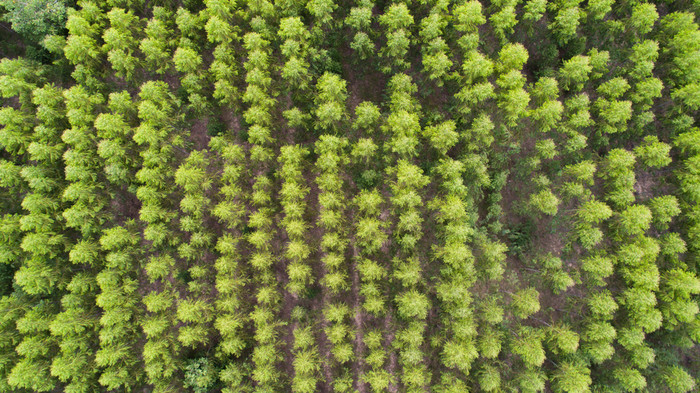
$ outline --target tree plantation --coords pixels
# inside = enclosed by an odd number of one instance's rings
[[[700,2],[685,0],[231,0],[0,0],[0,369],[0,392],[319,393],[683,393],[699,391],[700,371]]]

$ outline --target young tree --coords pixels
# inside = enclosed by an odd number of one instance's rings
[[[513,313],[518,319],[525,319],[534,314],[540,310],[539,293],[534,287],[528,287],[530,288],[523,289],[517,292],[512,295],[512,301],[511,305]]]
[[[577,29],[580,23],[580,19],[584,14],[578,7],[576,2],[572,2],[571,6],[563,6],[559,8],[553,22],[549,24],[548,28],[553,31],[560,45],[564,45],[577,36]]]
[[[379,19],[380,24],[386,29],[387,41],[385,46],[380,52],[383,57],[387,58],[389,65],[383,68],[383,72],[389,72],[393,69],[400,70],[407,68],[409,64],[404,60],[409,49],[411,34],[409,28],[413,26],[414,19],[405,3],[393,3]]]
[[[635,5],[627,22],[628,29],[629,29],[638,36],[641,37],[651,32],[653,26],[658,19],[659,15],[656,9],[656,5],[651,3],[644,3]]]
[[[531,208],[535,211],[539,213],[540,212],[552,216],[556,215],[558,211],[559,200],[550,190],[546,189],[539,192],[531,194],[529,203]]]
[[[566,362],[561,364],[552,379],[554,391],[558,393],[589,393],[592,382],[591,373],[590,369],[582,365],[572,362]]]
[[[315,102],[317,106],[316,113],[317,121],[316,128],[323,130],[330,130],[334,131],[340,129],[347,119],[347,114],[345,104],[347,97],[347,89],[346,82],[336,74],[327,72],[319,78],[316,86],[318,93],[315,98]]]
[[[654,168],[661,168],[666,166],[671,163],[671,159],[669,155],[670,154],[671,146],[658,140],[656,136],[651,135],[645,137],[642,143],[634,149],[634,153],[644,165]]]
[[[559,76],[558,80],[560,80],[562,84],[562,88],[569,91],[580,91],[588,80],[590,74],[593,69],[590,63],[590,58],[587,56],[577,55],[565,61],[559,71]]]

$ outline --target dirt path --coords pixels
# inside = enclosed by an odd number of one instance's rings
[[[356,359],[352,366],[355,379],[355,386],[358,393],[368,393],[367,385],[361,380],[362,370],[365,361],[360,355],[364,352],[363,335],[363,328],[365,316],[361,306],[359,293],[360,281],[359,272],[357,268],[357,262],[360,256],[358,248],[354,243],[354,239],[352,239],[352,260],[350,266],[351,290],[353,302],[352,307],[354,311],[353,321],[355,328],[354,351]]]
[[[394,340],[395,336],[394,320],[392,312],[387,311],[384,318],[383,327],[385,333],[386,345],[385,344],[388,354],[388,358],[387,371],[393,376],[397,376],[395,383],[389,385],[388,390],[392,393],[397,393],[399,390],[399,385],[400,377],[397,373],[398,368],[398,360],[396,351],[392,349],[392,344]]]

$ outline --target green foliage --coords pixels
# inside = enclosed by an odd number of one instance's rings
[[[559,72],[559,78],[562,83],[562,87],[567,90],[572,90],[577,91],[582,89],[584,85],[588,80],[590,74],[593,69],[590,63],[590,58],[587,56],[577,55],[565,61]]]
[[[556,215],[558,211],[559,199],[549,190],[546,189],[531,195],[529,203],[531,207],[535,212],[542,213],[552,216]]]
[[[186,387],[190,388],[197,393],[202,393],[210,391],[217,379],[217,373],[211,361],[207,358],[197,358],[189,361],[185,366],[185,374],[184,383]]]
[[[552,378],[554,391],[558,393],[585,393],[590,392],[590,386],[592,382],[590,375],[590,370],[584,366],[569,362],[564,362],[558,369]]]
[[[405,293],[397,298],[399,315],[407,319],[415,318],[420,319],[424,319],[426,318],[429,306],[428,300],[425,295],[414,291]]]
[[[528,368],[535,368],[543,365],[545,358],[545,352],[542,343],[543,335],[541,331],[528,327],[522,327],[517,331],[516,336],[511,342],[511,351],[515,354],[519,355],[522,360]]]
[[[693,1],[659,3],[545,0],[379,2],[186,0],[181,2],[132,0],[56,2],[0,0],[1,18],[15,29],[2,32],[0,71],[0,264],[0,391],[119,391],[256,393],[333,391],[406,392],[688,392],[698,388],[693,354],[700,335],[697,268],[700,234],[700,132],[695,126],[700,100],[700,30]],[[17,56],[41,57],[43,64]]]
[[[12,29],[35,43],[39,43],[48,35],[57,34],[61,33],[67,18],[68,10],[68,5],[65,1],[31,0],[27,1],[1,0],[0,4],[7,12],[2,18],[11,23]]]
[[[530,287],[519,291],[514,294],[511,305],[515,316],[520,319],[525,319],[540,310],[539,295],[538,291],[534,288]]]
[[[668,367],[663,373],[663,378],[669,389],[673,393],[684,393],[692,391],[696,387],[696,382],[691,375],[688,374],[686,370],[678,366],[671,367]]]
[[[619,214],[616,220],[617,228],[621,235],[626,236],[634,236],[643,234],[650,226],[652,218],[652,214],[650,209],[643,205],[635,205],[627,208]]]
[[[646,136],[642,144],[635,148],[635,154],[640,160],[643,163],[647,166],[655,168],[659,168],[664,167],[671,163],[671,159],[669,155],[671,147],[664,143],[660,142],[656,136]]]
[[[499,390],[501,385],[501,376],[497,368],[491,365],[487,365],[479,371],[478,378],[479,384],[484,391],[489,392],[493,392]]]

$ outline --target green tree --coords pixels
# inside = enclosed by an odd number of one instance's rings
[[[571,362],[564,362],[559,367],[552,378],[554,391],[558,393],[589,393],[592,380],[590,376],[590,369],[582,365]]]
[[[559,71],[559,80],[561,81],[563,89],[568,90],[578,91],[582,89],[584,85],[588,80],[590,74],[593,68],[590,63],[590,58],[587,56],[577,55],[565,61]]]
[[[639,370],[632,368],[619,368],[614,371],[614,376],[615,378],[623,388],[626,391],[637,391],[645,388],[647,384],[646,380]]]
[[[521,43],[508,43],[499,51],[499,59],[497,63],[497,70],[502,73],[506,73],[513,70],[521,70],[527,61],[529,57],[527,50]]]
[[[388,59],[392,67],[399,69],[403,69],[409,65],[404,59],[408,51],[410,43],[410,30],[407,30],[413,25],[414,19],[405,3],[396,3],[391,5],[379,19],[380,24],[387,30],[387,39],[385,47],[381,51],[382,55]]]
[[[634,149],[634,153],[640,160],[643,163],[647,166],[655,168],[661,168],[666,166],[671,163],[670,152],[671,146],[658,140],[656,136],[651,135],[645,137],[642,143]]]
[[[511,351],[519,356],[528,368],[534,368],[539,367],[544,363],[545,357],[545,352],[542,344],[543,336],[542,332],[536,328],[528,327],[521,327],[517,332],[514,338],[511,342]]]
[[[542,18],[546,10],[547,4],[547,0],[528,0],[523,8],[524,10],[523,20],[530,22],[535,22]]]
[[[213,364],[210,362],[209,358],[196,358],[198,359],[193,359],[188,362],[185,367],[185,378],[184,382],[185,386],[192,389],[196,393],[204,393],[209,391],[216,381],[216,371]]]
[[[594,20],[600,20],[604,19],[607,14],[612,10],[613,0],[593,0],[588,3],[587,10],[587,14]]]
[[[37,0],[31,0],[19,2],[11,0],[0,0],[0,5],[8,12],[2,16],[4,20],[11,23],[13,30],[22,35],[37,43],[41,42],[44,37],[48,35],[61,33],[66,21],[68,12],[66,1]]]
[[[429,302],[425,295],[414,290],[412,291],[406,292],[397,297],[399,315],[408,320],[413,318],[422,319],[426,318],[429,306]]]
[[[552,30],[560,45],[564,45],[577,36],[577,31],[583,12],[576,6],[569,7],[563,7],[558,10],[553,22],[547,27]]]
[[[306,8],[314,18],[317,23],[322,26],[330,24],[333,20],[333,16],[332,14],[337,7],[336,3],[331,0],[312,0],[307,3]]]
[[[489,392],[494,392],[499,390],[501,386],[501,377],[500,373],[497,368],[491,365],[486,365],[478,372],[478,379],[479,385],[484,391]]]
[[[688,372],[679,366],[671,366],[673,367],[668,367],[663,370],[662,376],[669,389],[673,393],[686,393],[692,391],[696,386],[696,382]]]
[[[540,310],[539,293],[534,287],[528,287],[530,288],[523,289],[513,294],[511,306],[513,310],[513,314],[520,319],[525,319],[534,314]]]
[[[659,15],[656,9],[656,5],[651,3],[644,3],[635,5],[629,18],[627,21],[628,28],[641,37],[647,34],[652,30],[653,26],[658,19]]]
[[[497,36],[502,42],[506,40],[506,37],[513,33],[514,27],[517,23],[515,5],[506,3],[499,11],[492,14],[489,19]]]
[[[649,208],[643,205],[635,205],[627,208],[618,215],[617,220],[617,228],[621,235],[626,236],[635,236],[643,234],[650,226],[652,218],[652,214]]]
[[[553,325],[548,331],[548,339],[555,353],[572,354],[578,350],[579,346],[579,334],[572,330],[566,325]]]
[[[529,203],[531,207],[534,211],[543,213],[549,215],[553,216],[557,214],[558,210],[559,200],[550,190],[546,189],[539,192],[531,194]]]

